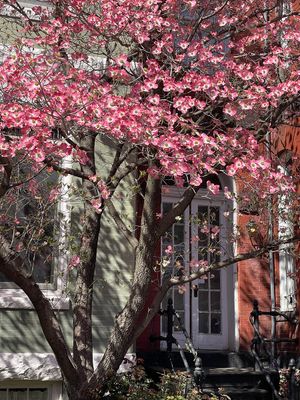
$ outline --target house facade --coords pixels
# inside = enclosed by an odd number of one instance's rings
[[[0,318],[1,322],[0,343],[0,400],[64,400],[68,398],[63,385],[62,376],[54,355],[44,336],[38,317],[33,306],[24,292],[11,282],[1,275],[0,290]],[[97,263],[94,288],[93,327],[94,365],[98,363],[102,356],[116,316],[125,304],[129,291],[132,274],[133,259],[134,255],[124,240],[124,236],[118,229],[108,212],[103,217],[102,223],[103,228],[99,238],[97,256]],[[51,301],[69,347],[72,348],[73,335],[72,292],[72,277],[73,271],[66,269],[71,256],[70,252],[66,253],[65,248],[70,246],[71,239],[77,243],[74,252],[78,249],[78,243],[76,239],[80,233],[80,212],[82,205],[82,199],[76,195],[76,181],[68,176],[62,176],[61,196],[57,204],[57,215],[59,243],[58,250],[54,255],[51,265],[51,276],[49,280],[39,281],[45,295]],[[129,226],[134,227],[135,223],[135,201],[131,196],[127,198],[120,197],[116,205]],[[106,143],[100,143],[97,150],[98,163],[102,166],[102,171],[111,164],[114,153]],[[128,351],[125,362],[120,366],[120,371],[126,371],[135,359],[135,352],[133,348]],[[132,186],[132,178],[128,178],[120,190],[127,190],[125,185]],[[72,160],[65,158],[65,166],[72,166]],[[105,264],[105,268],[99,267]]]
[[[253,328],[248,320],[253,307],[253,301],[257,300],[261,310],[275,309],[296,314],[299,305],[297,245],[285,247],[266,256],[236,263],[206,276],[179,289],[175,288],[170,291],[162,305],[165,309],[167,299],[171,298],[184,326],[196,349],[203,351],[248,352],[253,336]],[[213,184],[219,185],[221,190],[217,195],[209,195],[204,184],[190,205],[163,238],[157,253],[157,260],[163,260],[170,245],[174,250],[161,270],[154,274],[152,291],[150,297],[155,295],[157,287],[166,276],[179,274],[181,269],[203,260],[210,262],[217,261],[253,250],[256,244],[254,235],[249,235],[249,227],[259,223],[257,213],[238,209],[236,202],[225,195],[226,191],[238,194],[240,189],[235,181],[223,175],[210,177]],[[20,289],[4,280],[0,283],[0,400],[63,400],[65,396],[60,372],[55,359],[43,335],[38,318],[30,302]],[[93,314],[95,363],[100,359],[115,318],[122,308],[128,296],[131,279],[134,254],[109,215],[104,215],[104,228],[99,239],[97,264],[107,266],[96,270]],[[64,267],[68,261],[63,250],[54,257],[50,281],[41,281],[46,295],[51,300],[70,347],[72,346],[72,287],[67,288]],[[74,233],[79,230],[81,222],[79,217],[80,203],[68,188],[74,184],[66,177],[62,177],[64,190],[58,208],[61,247],[69,234],[68,225]],[[150,323],[128,354],[128,358],[134,358],[136,352],[166,351],[165,342],[151,342],[150,337],[164,335],[166,331],[165,320],[158,315]],[[278,153],[289,154],[288,160],[299,158],[300,150],[299,130],[284,126],[275,146]],[[160,206],[159,213],[164,213],[179,199],[182,190],[167,182],[158,194]],[[138,223],[138,200],[133,196],[126,199],[120,197],[119,208],[132,230]],[[276,331],[276,337],[285,336],[298,340],[299,336],[298,324],[282,324]],[[102,143],[98,153],[98,161],[102,169],[111,163],[112,155],[108,146]],[[265,335],[272,335],[272,319],[266,317],[260,324]],[[284,219],[280,220],[281,227],[297,231],[296,215],[291,217],[292,225]],[[184,347],[185,337],[180,327],[174,327],[174,335],[180,344]],[[283,344],[283,350],[298,354],[298,345],[296,341],[287,345]],[[72,160],[65,159],[65,167],[72,165]],[[132,188],[133,182],[126,182]],[[274,233],[279,228],[274,226]],[[127,367],[125,362],[121,369]],[[293,173],[293,167],[288,172]]]
[[[193,282],[180,290],[173,288],[166,296],[161,308],[166,308],[167,300],[170,296],[182,322],[196,349],[202,352],[249,352],[254,330],[248,318],[253,308],[253,301],[257,299],[261,310],[268,311],[272,309],[272,289],[269,257],[260,257],[236,263]],[[176,273],[197,260],[217,261],[252,250],[255,244],[249,235],[249,223],[259,217],[255,214],[248,214],[238,211],[233,200],[224,196],[224,191],[237,192],[234,181],[225,176],[210,177],[222,190],[216,195],[209,195],[205,187],[201,189],[183,215],[165,235],[157,252],[157,259],[163,259],[170,244],[175,250],[163,271],[157,271],[153,279],[152,297],[158,285],[165,276]],[[45,340],[36,314],[30,302],[20,289],[8,282],[0,283],[0,318],[1,322],[0,339],[1,346],[0,359],[0,400],[17,399],[64,400],[64,392],[61,375],[55,358]],[[99,239],[97,263],[107,267],[97,269],[93,312],[95,364],[104,352],[106,341],[112,327],[114,317],[121,309],[129,292],[133,254],[109,215],[105,219],[105,227]],[[299,295],[297,288],[298,283],[297,264],[297,244],[283,253],[273,252],[275,308],[284,312],[295,313],[297,319]],[[45,284],[45,294],[51,299],[70,346],[72,341],[72,289],[66,290],[64,276],[59,273],[59,269],[66,261],[62,252],[58,257],[54,265],[56,276],[53,282]],[[148,353],[167,350],[165,342],[151,341],[149,337],[163,335],[167,332],[165,318],[158,316],[153,319],[127,355],[128,360],[134,359],[136,353]],[[60,231],[63,238],[66,222],[73,224],[72,231],[77,232],[79,220],[76,216],[76,209],[81,209],[78,200],[67,189],[60,202]],[[180,196],[182,190],[169,183],[162,186],[160,197],[162,213],[167,211]],[[292,152],[297,160],[300,142],[298,131],[286,127],[283,131],[284,150]],[[133,227],[138,222],[138,201],[132,197],[126,201],[121,201],[118,207],[123,207],[122,213]],[[288,337],[298,340],[299,333],[298,325],[281,324],[276,333],[276,337]],[[112,154],[103,143],[98,153],[100,165],[109,165]],[[267,317],[260,322],[265,337],[272,334],[272,319]],[[298,355],[298,342],[282,344],[282,350]],[[185,337],[180,327],[174,326],[174,336],[183,348]],[[62,177],[64,188],[70,185],[69,177]],[[128,368],[126,361],[120,370]]]

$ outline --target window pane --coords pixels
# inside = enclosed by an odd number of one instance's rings
[[[48,262],[47,259],[51,259],[51,250],[49,254],[49,248],[42,251],[45,253],[42,255],[35,255],[33,263],[34,263],[34,267],[33,274],[35,280],[39,283],[50,283],[51,281],[52,264],[49,260]]]
[[[17,388],[15,389],[9,389],[8,392],[8,400],[27,400],[27,389],[25,388]]]
[[[184,312],[177,312],[178,316],[179,314],[180,322],[175,316],[174,319],[174,331],[182,331],[180,324],[182,324],[184,327]]]
[[[172,245],[172,229],[169,229],[164,235],[162,239],[163,245],[167,246],[168,245]]]
[[[209,333],[208,326],[209,314],[205,314],[201,313],[199,315],[199,333],[203,333],[205,334]]]
[[[199,306],[198,304],[199,310],[200,311],[208,311],[209,304],[208,301],[208,291],[198,291],[198,300]]]
[[[39,389],[29,389],[29,400],[47,400],[48,398],[48,392],[46,388],[41,388]]]
[[[217,207],[211,207],[210,210],[210,223],[211,225],[215,225],[219,226],[220,225],[219,220],[219,208]]]
[[[208,287],[208,280],[207,278],[203,279],[205,278],[201,279],[203,278],[199,279],[198,284],[199,282],[199,289],[207,289]]]
[[[181,272],[185,265],[184,260],[184,253],[182,250],[181,255],[176,256],[175,261],[175,266],[174,264],[175,269],[174,270],[174,274],[175,276],[182,275]]]
[[[174,230],[174,244],[176,245],[180,244],[184,244],[184,225],[175,225]]]
[[[211,315],[211,333],[214,334],[220,334],[221,332],[221,314],[217,313],[215,313]]]
[[[7,400],[7,389],[0,389],[0,400]]]
[[[215,247],[210,249],[210,262],[212,263],[216,263],[220,261],[220,249],[217,247]]]
[[[211,311],[220,311],[221,307],[220,306],[220,292],[211,292]]]
[[[176,311],[183,310],[184,310],[184,294],[179,293],[178,290],[179,289],[174,289],[174,307]]]
[[[4,234],[7,239],[25,261],[24,266],[28,267],[26,272],[33,275],[37,282],[42,283],[51,281],[51,271],[53,254],[55,248],[57,251],[58,227],[58,218],[56,218],[56,203],[49,200],[49,196],[52,190],[59,192],[60,188],[57,175],[44,171],[37,176],[36,179],[30,180],[19,188],[13,188],[11,193],[14,200],[8,200],[5,195],[0,200],[0,211],[6,210],[5,214],[6,218],[4,226],[5,228]],[[32,165],[25,158],[20,160],[13,172],[14,177],[11,178],[20,181],[20,176],[25,179],[32,177]],[[10,282],[4,275],[0,275],[0,282]],[[11,203],[8,210],[7,207],[7,202]]]
[[[172,207],[172,203],[163,203],[163,214],[165,214],[169,211],[170,211]]]
[[[210,278],[210,285],[211,289],[220,289],[220,271],[215,271],[211,273]]]
[[[207,247],[203,248],[200,247],[198,251],[198,260],[208,260],[208,254]]]

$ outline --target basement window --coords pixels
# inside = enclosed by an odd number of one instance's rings
[[[48,389],[46,388],[1,388],[0,391],[0,400],[48,400],[49,398],[48,393]]]

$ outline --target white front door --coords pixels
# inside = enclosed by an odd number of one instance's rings
[[[197,348],[214,349],[224,349],[228,347],[227,307],[227,270],[217,270],[194,282],[194,287],[191,301],[192,335],[194,344]],[[225,225],[224,212],[224,208],[221,201],[205,202],[195,200],[192,204],[192,232],[195,238],[192,242],[192,258],[198,262],[206,262],[209,264],[220,261],[224,255],[224,243],[226,243],[226,235],[227,231]]]
[[[165,276],[177,275],[183,267],[185,272],[190,272],[201,263],[219,261],[224,256],[227,231],[224,216],[225,200],[221,197],[195,199],[190,206],[167,233],[162,241],[162,258],[166,260]],[[212,273],[182,288],[175,287],[170,290],[163,303],[163,307],[166,308],[168,297],[172,298],[175,309],[181,317],[182,323],[191,337],[196,349],[213,349],[218,350],[228,348],[228,328],[227,323],[228,319],[227,288],[227,271],[223,269]],[[185,338],[175,318],[174,335],[180,344],[184,346]],[[167,212],[176,199],[169,197],[163,197],[162,212]],[[162,334],[166,333],[166,321],[162,316]],[[165,252],[169,245],[173,250],[172,255],[168,257]]]

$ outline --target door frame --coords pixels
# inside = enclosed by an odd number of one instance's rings
[[[220,270],[221,290],[221,302],[222,310],[221,327],[222,335],[216,334],[201,334],[203,340],[195,340],[195,329],[193,329],[193,322],[198,323],[198,318],[195,318],[195,312],[194,308],[197,298],[193,298],[192,284],[189,284],[184,296],[184,305],[185,315],[184,322],[186,330],[192,339],[196,348],[202,350],[224,350],[232,347],[232,337],[235,337],[236,324],[234,322],[234,310],[235,306],[234,301],[235,287],[234,276],[234,265]],[[225,210],[229,209],[233,212],[233,205],[229,203],[222,192],[216,195],[210,195],[206,189],[200,189],[197,193],[191,204],[185,211],[185,233],[186,237],[185,242],[187,246],[190,246],[191,228],[188,218],[197,205],[208,205],[220,207],[221,242],[223,247],[222,255],[224,258],[225,250],[230,250],[232,254],[232,245],[226,245],[229,232],[233,231],[232,221],[227,221],[223,214]],[[167,186],[165,191],[162,195],[161,203],[166,202],[174,203],[179,200],[183,193],[183,189],[171,186]],[[173,335],[177,340],[180,346],[184,348],[185,342],[185,338],[183,334],[179,332],[174,332]],[[166,343],[161,341],[160,348],[166,349]],[[161,336],[165,335],[162,329],[161,323]],[[190,259],[185,259],[188,264]],[[196,250],[190,249],[192,253]]]

